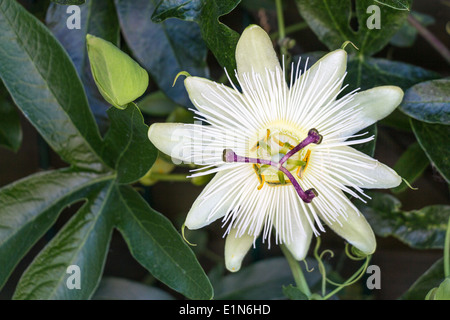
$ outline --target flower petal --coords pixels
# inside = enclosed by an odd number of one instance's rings
[[[210,123],[218,126],[232,128],[254,128],[258,124],[255,120],[255,116],[249,112],[249,107],[239,92],[231,88],[203,78],[191,76],[186,78],[184,82],[187,91],[192,102],[198,110],[200,115],[204,117]]]
[[[398,186],[402,180],[400,176],[392,169],[369,156],[349,146],[339,146],[339,147],[316,149],[314,153],[314,157],[311,157],[311,169],[320,168],[318,175],[323,173],[328,174],[331,178],[336,180],[347,186],[366,188],[392,188]]]
[[[249,177],[248,175],[253,173],[247,169],[249,168],[241,167],[225,169],[217,173],[214,177],[205,187],[193,204],[186,218],[185,226],[192,230],[201,228],[224,216],[229,211],[233,209],[232,205],[237,197],[242,193],[242,189],[248,185],[244,183]]]
[[[287,193],[287,196],[277,196],[277,200],[284,203],[278,203],[277,207],[281,210],[277,212],[281,217],[273,219],[273,225],[276,230],[276,237],[281,239],[281,241],[291,253],[296,260],[303,260],[307,255],[311,241],[313,231],[307,218],[300,202],[301,200],[296,193],[294,187],[290,186],[285,188],[284,193]]]
[[[174,123],[156,123],[151,125],[148,132],[148,136],[151,142],[161,151],[171,157],[174,164],[188,163],[192,163],[200,165],[214,165],[223,164],[223,150],[229,148],[235,150],[241,151],[242,145],[237,136],[233,136],[233,132],[241,137],[240,131],[236,130],[228,132],[213,126],[205,125]]]
[[[372,229],[365,218],[345,196],[341,190],[334,189],[334,194],[339,195],[340,203],[331,203],[329,204],[340,208],[346,216],[345,218],[341,216],[337,217],[338,221],[332,221],[322,215],[324,214],[319,210],[317,211],[322,220],[335,232],[355,247],[366,254],[372,254],[376,248],[376,240]],[[327,194],[319,194],[319,196],[327,197]],[[313,199],[312,203],[314,203]]]
[[[307,224],[303,224],[303,228],[308,230],[308,233],[299,232],[294,235],[293,239],[289,242],[283,243],[291,253],[296,260],[304,260],[308,252],[310,245],[312,237],[312,229]]]
[[[302,95],[301,103],[305,103],[304,99],[311,102],[317,101],[314,99],[320,99],[321,105],[324,105],[333,100],[340,90],[346,70],[347,62],[347,54],[345,50],[339,49],[327,54],[320,59],[302,75],[297,80],[294,84],[291,90]],[[311,103],[311,107],[308,103],[304,108],[312,108],[315,103]]]
[[[242,262],[255,240],[255,237],[246,233],[239,237],[236,236],[238,232],[237,228],[232,228],[226,239],[225,246],[225,264],[227,269],[232,272],[236,272],[240,270]]]
[[[256,25],[249,25],[243,32],[237,44],[236,51],[236,60],[238,76],[242,86],[244,82],[244,74],[247,74],[252,80],[252,72],[258,73],[261,77],[263,86],[267,86],[266,71],[274,72],[278,69],[281,70],[279,61],[271,40],[267,33],[260,27]]]
[[[148,132],[148,136],[150,140],[155,146],[158,149],[162,152],[172,157],[173,162],[176,164],[180,164],[181,160],[187,163],[192,163],[190,156],[190,150],[184,148],[184,146],[191,142],[192,138],[194,135],[194,128],[190,125],[178,123],[156,123],[151,125]]]
[[[346,130],[341,130],[339,134],[340,137],[346,137],[354,134],[374,123],[384,118],[394,111],[397,106],[401,103],[404,94],[401,88],[394,86],[380,86],[368,90],[356,93],[353,97],[353,100],[344,107],[341,111],[345,111],[349,108],[354,108],[359,109],[359,114],[351,126],[348,126]]]

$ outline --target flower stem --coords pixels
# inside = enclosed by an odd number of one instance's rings
[[[450,52],[448,48],[432,33],[430,31],[420,24],[421,23],[410,14],[407,19],[408,21],[426,41],[448,62],[446,63],[450,63]]]
[[[301,267],[297,260],[295,260],[291,253],[289,251],[284,245],[280,245],[282,251],[287,260],[292,272],[295,282],[297,286],[308,298],[311,296],[311,292],[301,269]]]
[[[284,19],[283,12],[282,4],[282,0],[275,0],[276,6],[277,17],[278,25],[278,36],[280,47],[280,51],[282,56],[285,56],[287,53],[287,49],[285,45],[283,43],[286,36]]]
[[[309,25],[305,22],[301,22],[299,23],[293,24],[289,26],[285,27],[284,32],[285,32],[285,36],[292,33],[306,29],[308,26]],[[274,32],[270,34],[270,38],[273,40],[277,39],[280,37],[280,33],[277,31]]]
[[[446,234],[444,248],[444,274],[446,278],[450,277],[450,219],[449,217]]]
[[[179,181],[183,182],[191,180],[184,174],[169,174],[155,173],[151,173],[150,178],[150,179],[154,180],[163,181]]]

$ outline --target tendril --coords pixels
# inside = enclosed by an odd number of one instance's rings
[[[190,245],[191,246],[197,246],[197,244],[190,243],[186,238],[185,235],[184,231],[185,229],[185,224],[183,224],[181,228],[182,238],[183,236],[184,241]]]

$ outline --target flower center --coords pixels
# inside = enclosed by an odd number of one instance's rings
[[[299,139],[292,133],[284,130],[276,129],[267,129],[266,135],[262,138],[251,148],[250,152],[251,156],[260,159],[270,160],[275,163],[279,163],[285,156],[299,144]],[[271,165],[263,164],[253,164],[253,168],[260,183],[258,189],[260,189],[266,184],[271,187],[286,185],[292,184],[288,176],[277,168]],[[311,152],[308,148],[305,147],[288,158],[284,166],[291,174],[296,176],[301,180],[308,164]]]
[[[255,171],[261,182],[259,189],[264,185],[265,175],[269,176],[268,181],[277,184],[287,184],[287,179],[291,183],[302,200],[307,203],[311,202],[314,197],[318,195],[314,189],[303,190],[291,171],[298,171],[306,169],[309,160],[308,149],[306,149],[305,161],[301,159],[305,151],[301,152],[307,146],[312,143],[317,144],[321,143],[322,137],[316,129],[311,129],[308,132],[308,136],[294,147],[288,141],[283,141],[271,136],[270,130],[267,131],[266,138],[258,140],[253,149],[257,157],[249,157],[237,155],[232,149],[225,149],[223,152],[223,161],[230,163],[234,162],[243,163],[251,163],[254,167]],[[270,145],[273,141],[282,148],[278,151],[273,152]],[[262,174],[263,169],[269,170],[268,166],[276,169],[276,178],[274,178],[274,171]],[[293,138],[290,134],[283,133],[284,140],[288,137]],[[260,147],[266,150],[259,151]],[[261,147],[262,143],[266,145]],[[300,152],[300,156],[296,155]]]

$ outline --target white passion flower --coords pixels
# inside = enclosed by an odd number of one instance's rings
[[[233,83],[232,88],[202,78],[190,76],[184,82],[199,122],[193,124],[157,123],[150,126],[148,136],[155,146],[174,160],[204,166],[190,176],[216,173],[193,204],[184,225],[191,230],[201,228],[221,218],[226,229],[225,258],[227,270],[238,271],[244,257],[259,236],[270,245],[272,231],[276,244],[283,244],[298,261],[304,259],[309,248],[312,236],[325,231],[323,222],[364,254],[374,253],[376,246],[375,235],[366,220],[344,193],[365,201],[364,188],[391,188],[400,184],[401,178],[394,170],[350,146],[370,141],[374,138],[355,134],[390,114],[402,100],[403,92],[399,87],[383,86],[360,92],[351,92],[338,99],[346,72],[347,56],[345,50],[336,50],[326,55],[305,72],[301,72],[298,64],[292,66],[289,85],[285,81],[284,64],[282,68],[266,31],[252,24],[242,34],[237,45],[236,54],[238,89]]]

